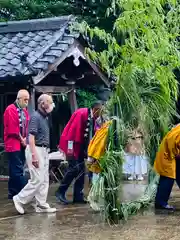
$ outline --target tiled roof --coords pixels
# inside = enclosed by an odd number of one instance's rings
[[[74,43],[75,39],[79,37],[79,34],[75,33],[70,33],[68,29],[69,25],[75,19],[71,16],[63,16],[65,17],[50,18],[34,20],[18,21],[14,21],[6,23],[0,23],[0,78],[8,76],[15,76],[21,74],[26,75],[32,73],[29,67],[30,65],[32,67],[33,71],[48,70],[48,65],[54,63],[69,47],[71,45]],[[27,66],[26,59],[28,63]]]

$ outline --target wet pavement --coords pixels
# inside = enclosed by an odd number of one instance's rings
[[[177,207],[177,212],[168,214],[162,213],[155,214],[153,207],[151,207],[147,210],[142,212],[135,216],[130,217],[129,222],[122,222],[117,226],[110,226],[104,223],[103,222],[99,213],[95,213],[90,209],[88,205],[80,205],[64,206],[57,204],[54,195],[55,190],[57,186],[51,185],[49,193],[49,203],[53,206],[57,207],[58,211],[56,214],[36,214],[31,207],[27,207],[27,212],[25,215],[21,216],[17,214],[11,201],[7,201],[7,183],[0,183],[1,190],[0,201],[0,239],[11,240],[15,239],[20,240],[64,240],[68,239],[87,240],[114,240],[118,239],[127,240],[173,240],[179,240],[180,220],[180,194],[178,188],[175,187],[170,201]],[[131,200],[135,199],[143,193],[146,184],[141,183],[137,184],[133,183],[124,183],[123,188],[123,196],[124,200]],[[71,194],[69,194],[69,198],[71,198]]]

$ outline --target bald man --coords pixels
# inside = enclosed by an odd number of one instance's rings
[[[8,198],[12,200],[13,196],[20,192],[23,187],[28,183],[24,175],[25,153],[26,144],[27,126],[28,128],[29,115],[26,109],[28,105],[29,99],[29,95],[28,91],[23,89],[18,92],[17,97],[15,102],[7,107],[4,113],[4,139],[5,151],[7,152],[9,168],[9,172],[8,193]]]
[[[56,208],[51,208],[47,202],[47,198],[49,186],[49,160],[48,156],[49,148],[50,143],[49,142],[50,135],[49,130],[49,126],[48,115],[53,111],[54,105],[52,97],[46,94],[42,94],[38,100],[38,110],[33,113],[30,120],[28,130],[28,138],[26,152],[26,159],[28,167],[30,174],[30,178],[27,185],[23,188],[19,194],[13,197],[14,204],[16,209],[20,214],[24,214],[24,205],[30,203],[35,199],[36,201],[35,208],[36,212],[41,213],[41,212],[52,213],[56,211]]]

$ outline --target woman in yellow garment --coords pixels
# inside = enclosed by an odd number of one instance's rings
[[[180,186],[180,160],[179,156],[180,152],[180,125],[177,125],[169,131],[162,141],[160,145],[159,151],[157,153],[156,158],[154,164],[154,168],[156,172],[160,175],[160,178],[155,201],[155,208],[158,209],[174,210],[174,207],[169,205],[168,204],[169,197],[171,193],[175,178],[179,188]]]
[[[99,162],[99,161],[104,154],[105,152],[108,138],[108,134],[109,126],[111,125],[111,121],[107,121],[109,122],[104,123],[101,128],[97,130],[88,147],[88,155],[87,166],[89,171],[93,172],[92,184],[93,183],[94,183],[98,177],[100,172],[101,172],[101,168]]]

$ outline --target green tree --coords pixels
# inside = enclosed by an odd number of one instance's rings
[[[86,107],[91,108],[92,104],[96,101],[97,101],[97,98],[95,94],[93,93],[88,89],[77,89],[76,92],[77,99],[77,103],[79,108],[84,107]]]
[[[0,12],[1,17],[1,21],[13,20],[17,20],[34,19],[48,17],[66,15],[72,14],[72,7],[70,3],[69,5],[69,1],[61,0],[53,0],[55,1],[47,0],[0,0],[0,7],[1,11]]]
[[[114,126],[115,124],[118,141],[118,149],[113,147],[114,137],[111,137],[106,154],[102,160],[102,166],[103,170],[101,174],[102,181],[98,181],[104,184],[106,217],[111,220],[117,220],[122,217],[127,218],[128,214],[131,214],[135,212],[150,200],[153,195],[145,203],[143,198],[135,204],[123,204],[118,197],[118,187],[121,183],[121,172],[116,170],[122,168],[122,157],[119,151],[123,150],[126,140],[125,129],[130,130],[136,128],[139,124],[144,132],[145,138],[146,148],[152,164],[160,141],[171,125],[172,119],[176,113],[176,102],[178,94],[178,83],[174,74],[173,70],[180,66],[178,35],[179,37],[179,20],[180,6],[178,2],[174,0],[153,0],[149,1],[145,0],[112,0],[112,7],[108,9],[109,14],[116,13],[116,19],[112,33],[107,33],[104,29],[92,28],[85,22],[76,27],[84,34],[87,34],[93,40],[94,38],[104,42],[106,47],[100,51],[87,49],[87,53],[91,59],[99,65],[109,76],[113,76],[116,80],[116,87],[110,103],[109,102],[111,115],[116,115],[116,120],[110,132],[110,137],[114,132]],[[151,195],[155,191],[150,183],[146,192]]]
[[[112,15],[107,18],[106,13],[107,8],[110,6],[111,2],[110,0],[52,0],[0,0],[0,21],[14,20],[31,19],[41,18],[48,17],[59,16],[72,14],[77,17],[81,20],[86,20],[91,26],[95,26],[104,27],[109,31],[111,31],[115,17]]]
[[[81,20],[85,20],[91,26],[97,26],[102,27],[109,31],[112,31],[113,23],[115,19],[115,17],[113,14],[108,16],[107,16],[106,12],[107,10],[111,5],[111,0],[73,0],[71,1],[70,1],[72,5],[74,10],[73,14],[76,16],[79,16],[80,21]]]

